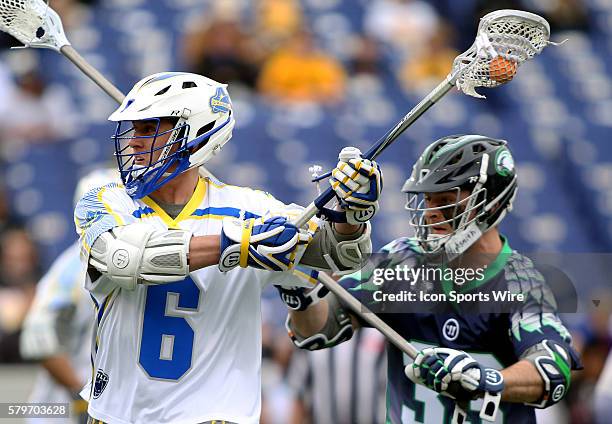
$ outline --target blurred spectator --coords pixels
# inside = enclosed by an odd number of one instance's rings
[[[402,85],[406,91],[410,92],[426,90],[430,90],[446,77],[451,70],[454,58],[460,53],[451,47],[451,42],[453,33],[451,27],[446,24],[441,24],[436,32],[435,31],[427,41],[425,48],[421,49],[419,53],[409,57],[402,66],[399,72],[399,78]]]
[[[218,8],[211,21],[203,17],[198,24],[189,29],[183,42],[182,60],[189,71],[201,74],[220,82],[227,83],[241,83],[251,88],[255,86],[257,75],[258,64],[262,55],[254,39],[243,28],[238,11],[232,8]]]
[[[268,49],[274,49],[276,48],[303,27],[303,16],[300,4],[297,0],[259,0],[256,12],[256,31],[257,37],[264,46]]]
[[[20,360],[19,349],[19,329],[34,296],[36,283],[39,277],[38,258],[36,248],[27,232],[18,228],[12,228],[0,235],[0,362],[12,362]]]
[[[39,276],[38,261],[38,255],[37,250],[30,236],[25,230],[18,228],[10,228],[1,235],[0,244],[0,287],[19,288],[28,291],[35,286]]]
[[[542,15],[549,21],[551,28],[551,32],[569,30],[589,30],[589,25],[586,2],[579,0],[558,0],[554,1],[544,0],[521,0],[523,8]]]
[[[86,1],[88,0],[53,0],[51,5],[61,18],[63,26],[67,30],[80,26],[84,20],[84,16],[88,8],[88,4],[95,3],[96,0]]]
[[[77,112],[65,87],[47,85],[42,75],[35,69],[25,71],[17,77],[17,85],[7,100],[11,108],[10,114],[0,114],[0,142],[28,142],[35,143],[65,140],[76,137],[79,129]]]
[[[587,7],[587,2],[579,0],[557,0],[553,1],[547,0],[477,0],[474,31],[479,18],[490,12],[500,9],[514,9],[527,10],[541,15],[547,19],[551,27],[551,34],[557,31],[570,30],[589,30],[589,23]]]
[[[376,424],[385,422],[386,357],[384,337],[376,330],[369,328],[363,328],[355,334],[351,340],[333,348],[317,351],[298,350],[294,352],[288,374],[288,380],[295,394],[291,424],[316,423],[331,423]]]
[[[0,183],[0,236],[10,228],[21,227],[21,222],[14,216],[11,213],[7,199],[6,190],[5,186]]]
[[[423,46],[437,31],[439,18],[435,9],[426,2],[419,0],[376,0],[368,3],[364,22],[366,33],[381,41],[386,43],[394,48],[395,54],[399,55],[398,59],[417,53]]]
[[[345,91],[346,74],[341,64],[334,58],[316,47],[312,36],[308,31],[302,30],[291,37],[285,46],[277,51],[264,65],[258,83],[259,91],[265,96],[278,102],[315,102],[325,104],[334,104],[342,99]]]
[[[386,76],[388,70],[387,65],[378,41],[371,37],[366,36],[362,36],[355,39],[354,44],[353,51],[349,60],[348,69],[351,76],[367,75],[383,77]]]

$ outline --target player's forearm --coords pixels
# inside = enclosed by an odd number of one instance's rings
[[[504,389],[502,393],[502,401],[519,403],[526,402],[532,403],[537,401],[542,397],[544,386],[543,380],[533,364],[525,360],[521,360],[513,365],[501,371],[504,378]]]
[[[189,270],[194,271],[198,269],[218,264],[220,257],[220,236],[216,235],[209,235],[207,236],[199,236],[191,238],[189,246]]]
[[[84,383],[82,382],[73,368],[70,360],[66,354],[59,354],[43,359],[41,363],[55,381],[72,393],[80,391]]]
[[[328,304],[325,299],[321,299],[320,301],[306,309],[305,311],[296,311],[290,310],[289,312],[292,324],[293,331],[298,333],[301,336],[305,338],[309,337],[319,332],[325,325],[328,319]]]

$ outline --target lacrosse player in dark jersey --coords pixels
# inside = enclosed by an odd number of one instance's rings
[[[501,423],[536,423],[534,408],[545,408],[560,401],[569,390],[572,370],[581,368],[580,361],[572,346],[570,335],[558,317],[555,297],[548,283],[530,259],[513,250],[508,239],[499,233],[498,226],[511,207],[517,191],[517,177],[512,156],[505,141],[477,135],[462,135],[442,138],[428,146],[416,163],[402,190],[408,194],[408,208],[416,236],[396,239],[372,256],[363,270],[342,278],[341,284],[420,351],[414,361],[393,346],[388,349],[387,423],[450,423],[456,402],[463,406],[471,423],[481,422],[480,414],[484,397],[490,408],[483,412]],[[287,323],[290,336],[298,347],[314,350],[333,346],[351,337],[354,329],[366,325],[343,306],[333,294],[321,295],[325,290],[299,291],[301,309],[290,311]],[[407,270],[421,270],[413,275],[415,281],[399,281]]]

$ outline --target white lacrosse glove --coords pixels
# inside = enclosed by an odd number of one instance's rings
[[[346,212],[347,222],[354,225],[358,225],[369,221],[375,214],[379,208],[379,199],[383,185],[383,177],[380,168],[376,162],[361,157],[361,152],[356,147],[344,147],[340,153],[338,163],[332,172],[332,176],[329,181],[333,189],[340,200],[342,206]]]
[[[274,271],[286,271],[292,269],[302,256],[312,236],[308,231],[299,229],[290,223],[283,217],[273,217],[264,221],[260,218],[243,220],[232,218],[223,218],[221,238],[219,269],[224,272],[232,269],[239,265],[243,268],[249,266]]]
[[[419,352],[413,363],[405,366],[405,375],[416,384],[421,384],[439,393],[460,401],[468,401],[479,398],[484,397],[485,401],[480,416],[488,420],[492,417],[494,421],[501,397],[501,393],[504,387],[503,375],[497,370],[484,367],[468,354],[459,350],[439,347],[425,349]]]

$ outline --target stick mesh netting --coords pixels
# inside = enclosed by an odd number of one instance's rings
[[[525,12],[503,11],[497,11],[489,14],[482,18],[475,42],[467,51],[456,58],[453,65],[453,71],[463,68],[468,68],[465,72],[457,81],[457,87],[467,94],[482,97],[473,90],[477,87],[495,87],[511,80],[519,66],[524,62],[542,51],[549,43],[549,27],[545,20],[537,16]]]
[[[23,43],[27,45],[44,35],[42,28],[44,28],[44,23],[46,19],[47,5],[43,2],[39,0],[0,0],[0,30],[9,33]]]

